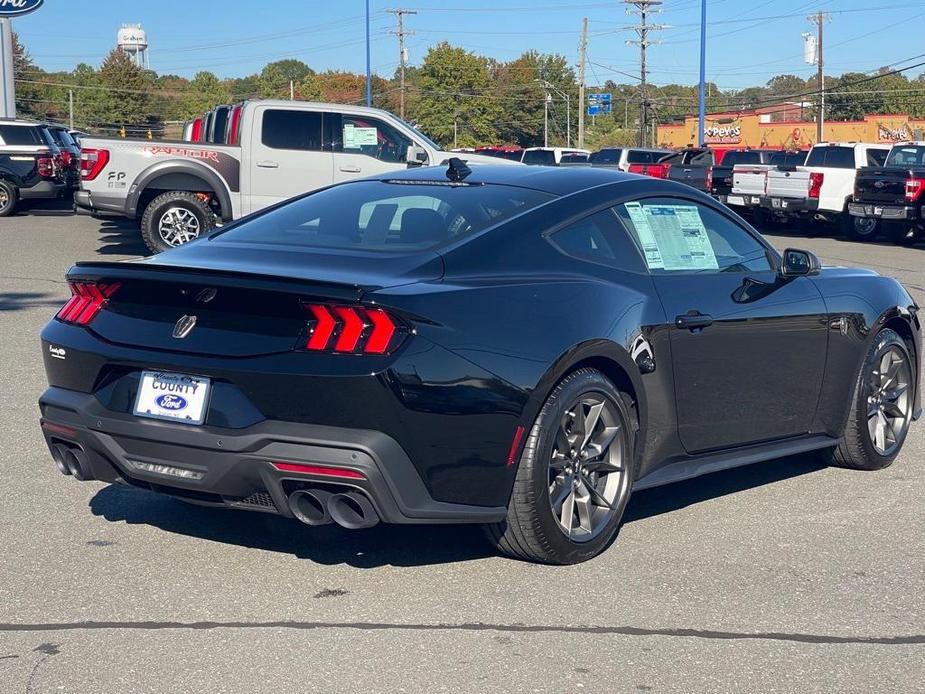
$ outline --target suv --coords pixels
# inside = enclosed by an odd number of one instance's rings
[[[33,122],[17,120],[0,120],[0,217],[8,216],[14,212],[20,200],[58,198],[64,191],[65,187],[59,162],[61,155],[50,133],[41,125]]]
[[[49,124],[45,126],[48,131],[61,151],[61,159],[63,172],[66,182],[69,187],[76,187],[79,183],[79,171],[80,147],[69,133],[68,129],[61,125]]]
[[[658,163],[663,159],[674,154],[674,150],[651,148],[625,147],[621,148],[604,148],[591,154],[588,161],[592,166],[603,167],[612,167],[629,173],[631,165],[645,165]]]

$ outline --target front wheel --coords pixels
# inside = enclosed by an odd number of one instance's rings
[[[840,220],[843,234],[852,240],[861,241],[871,241],[877,238],[880,230],[877,219],[868,217],[857,217],[847,213],[843,213]]]
[[[585,561],[599,554],[615,537],[630,495],[634,466],[633,456],[636,422],[630,399],[599,371],[583,367],[566,376],[548,397],[528,436],[520,461],[506,519],[487,527],[488,536],[498,550],[515,558],[553,564],[571,564]]]
[[[152,200],[145,209],[141,222],[142,237],[149,250],[153,253],[158,253],[194,240],[212,230],[214,223],[212,211],[199,194],[183,191],[172,191],[160,195]]]
[[[841,466],[863,470],[874,470],[888,467],[900,452],[905,439],[912,416],[915,382],[915,368],[904,340],[892,329],[884,329],[875,338],[858,375],[850,415],[842,438],[834,453],[834,462]]]

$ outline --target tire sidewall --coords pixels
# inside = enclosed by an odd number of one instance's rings
[[[911,367],[913,383],[909,385],[913,388],[917,377],[915,365],[904,341],[896,332],[890,329],[883,329],[875,338],[869,349],[860,373],[856,396],[855,409],[856,422],[860,435],[860,442],[869,461],[873,463],[872,467],[877,468],[888,467],[901,451],[909,429],[908,423],[905,428],[894,451],[888,455],[881,455],[876,449],[870,436],[867,418],[868,405],[866,400],[870,394],[870,378],[872,369],[879,359],[884,349],[894,346],[899,348]],[[913,416],[910,409],[909,417]]]
[[[846,235],[853,239],[861,241],[871,241],[877,238],[880,231],[880,225],[876,219],[856,217],[847,213],[843,218],[843,225]],[[858,227],[859,224],[865,224],[864,229]],[[868,230],[867,226],[870,220],[872,223]]]
[[[561,390],[557,388],[544,406],[534,426],[538,435],[536,448],[531,451],[531,460],[520,462],[529,464],[532,469],[532,490],[536,505],[536,515],[543,534],[559,562],[565,564],[577,563],[589,559],[603,551],[615,538],[630,497],[635,468],[633,453],[635,446],[635,422],[620,391],[600,372],[589,370],[578,374],[572,380],[566,379]],[[572,542],[565,536],[553,514],[549,499],[548,462],[551,458],[554,445],[556,430],[565,412],[579,396],[588,393],[603,395],[614,404],[619,414],[624,434],[621,438],[625,468],[623,483],[626,487],[618,498],[618,507],[608,524],[597,537],[582,543]]]
[[[0,179],[0,187],[8,194],[8,201],[5,206],[0,207],[0,217],[5,217],[11,215],[15,209],[18,199],[18,192],[15,186],[3,179]]]

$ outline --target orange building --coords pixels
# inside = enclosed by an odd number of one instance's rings
[[[705,138],[708,145],[717,150],[743,148],[806,149],[816,143],[816,122],[799,119],[801,109],[799,104],[772,107],[753,111],[708,114],[705,121]],[[900,114],[866,115],[862,121],[825,121],[824,126],[824,141],[848,141],[886,143],[925,138],[925,120],[915,120]],[[689,115],[682,124],[657,126],[657,145],[678,148],[697,144],[698,117]]]

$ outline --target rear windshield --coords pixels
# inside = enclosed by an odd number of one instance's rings
[[[806,161],[806,166],[811,166],[835,168],[855,168],[854,149],[850,147],[838,146],[822,146],[820,147],[814,147],[810,152]]]
[[[563,153],[559,162],[563,164],[572,163],[588,163],[589,155],[582,153]]]
[[[722,161],[722,166],[727,167],[731,167],[736,165],[761,164],[761,152],[757,151],[732,151],[725,154]]]
[[[925,165],[925,147],[921,146],[902,146],[900,147],[894,147],[890,152],[886,160],[886,166],[920,166]]]
[[[672,154],[671,152],[661,151],[631,150],[633,149],[627,151],[627,163],[631,164],[635,163],[646,164],[659,162],[667,156]]]
[[[552,166],[556,165],[555,154],[552,150],[530,150],[524,152],[523,156],[522,163],[530,165],[543,165]]]
[[[778,166],[799,166],[804,164],[807,155],[806,152],[776,152],[771,155],[769,162],[771,165]]]
[[[392,182],[380,181],[360,181],[324,189],[242,222],[213,237],[215,241],[231,243],[254,243],[306,248],[328,248],[403,253],[430,249],[480,231],[497,222],[539,205],[553,198],[551,194],[534,190],[500,185],[468,185],[454,186],[447,183],[433,185],[397,180]]]
[[[47,129],[51,133],[57,144],[66,147],[76,147],[76,144],[67,131],[53,128]]]
[[[0,137],[6,145],[26,145],[30,146],[47,144],[45,143],[38,128],[33,126],[0,125]]]
[[[618,164],[620,160],[622,149],[605,149],[592,153],[589,158],[589,162],[592,164]]]

